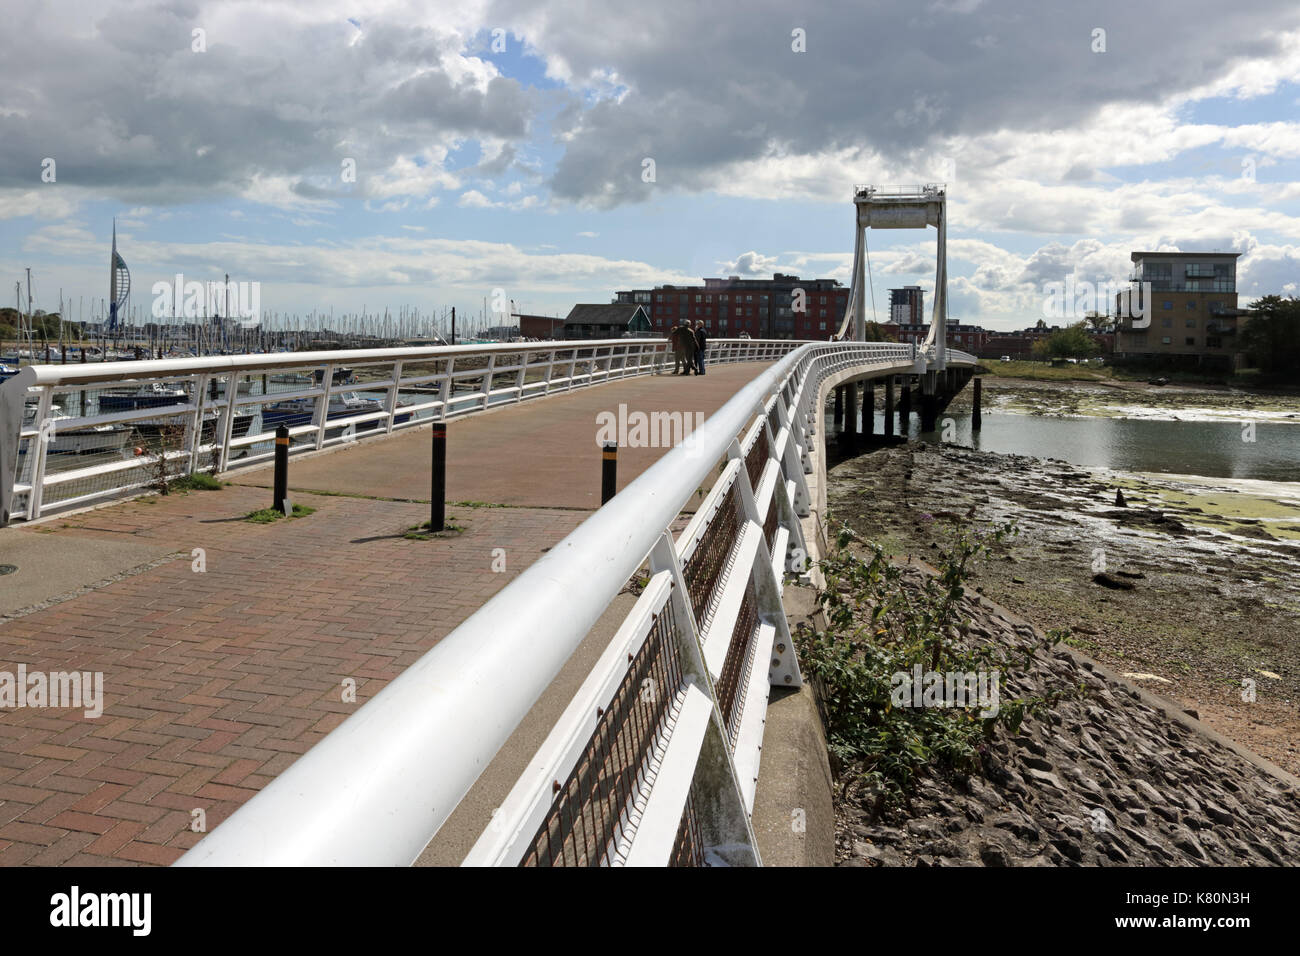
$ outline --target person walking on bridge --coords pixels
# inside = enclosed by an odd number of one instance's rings
[[[705,375],[705,359],[707,348],[708,337],[702,320],[697,320],[696,326],[693,337],[696,344],[695,361],[697,375]]]
[[[696,367],[697,342],[689,320],[682,324],[680,331],[680,337],[683,359],[685,366],[685,374],[692,374]]]
[[[683,340],[684,332],[680,324],[672,326],[668,336],[670,345],[674,355],[674,369],[672,374],[678,374],[690,370],[687,365]]]

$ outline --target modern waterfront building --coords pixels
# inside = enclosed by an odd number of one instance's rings
[[[1240,329],[1248,313],[1238,308],[1236,263],[1239,253],[1132,252],[1132,288],[1116,295],[1116,332],[1115,355],[1116,359],[1175,365],[1195,365],[1234,369],[1241,363]]]

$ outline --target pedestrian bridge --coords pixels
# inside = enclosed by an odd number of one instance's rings
[[[831,393],[855,407],[858,382],[917,388],[923,417],[940,407],[972,374],[974,357],[931,344],[714,340],[708,365],[732,392],[677,448],[624,451],[628,459],[643,455],[637,476],[183,855],[181,865],[406,865],[416,861],[603,615],[630,586],[636,597],[584,678],[463,858],[469,865],[755,865],[761,857],[752,819],[770,688],[800,686],[801,678],[781,596],[789,580],[807,579],[823,545],[817,520],[824,508],[824,413]],[[492,423],[508,432],[512,417],[562,407],[563,397],[587,390],[616,407],[620,388],[669,372],[672,362],[663,340],[621,340],[236,356],[27,368],[0,387],[0,498],[5,524],[24,525],[147,491],[162,475],[211,471],[254,485],[273,455],[273,421],[290,429],[290,473],[326,474],[346,459],[377,507],[413,496],[374,491],[383,481],[429,485],[427,427],[437,421]],[[566,469],[574,486],[591,486],[598,424],[590,421],[591,458],[546,459],[521,440],[514,467],[475,478],[525,489],[549,468]],[[693,412],[686,390],[693,377],[660,391],[668,411]]]

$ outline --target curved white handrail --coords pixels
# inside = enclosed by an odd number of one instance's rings
[[[777,484],[783,497],[788,481],[802,482],[801,463],[819,411],[813,407],[821,377],[850,367],[877,374],[913,371],[913,348],[892,343],[819,343],[802,345],[751,380],[697,430],[690,445],[674,448],[446,637],[195,846],[177,865],[406,865],[415,860],[607,608],[740,434],[752,436],[756,414],[771,427],[773,454],[786,468]],[[971,357],[953,351],[950,361],[974,363]]]

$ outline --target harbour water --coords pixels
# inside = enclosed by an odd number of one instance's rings
[[[1082,467],[1103,467],[1117,471],[1196,475],[1210,477],[1300,482],[1300,423],[1253,422],[1253,430],[1238,421],[1185,421],[1092,417],[1052,417],[1003,412],[984,412],[980,432],[972,432],[970,414],[951,410],[940,417],[939,430],[922,434],[918,415],[911,416],[908,437],[934,442],[948,441],[983,451],[1063,460]],[[883,413],[876,414],[875,434],[883,434]],[[945,432],[945,420],[952,421]]]

